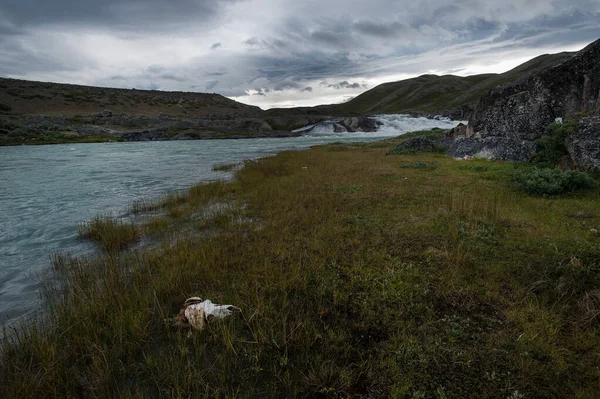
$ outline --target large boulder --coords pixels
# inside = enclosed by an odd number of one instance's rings
[[[573,164],[577,169],[592,171],[600,171],[600,116],[592,117],[582,118],[577,133],[567,139],[567,148]]]
[[[600,39],[568,59],[511,83],[493,88],[482,96],[469,125],[482,137],[493,136],[508,137],[519,140],[535,140],[540,138],[546,126],[559,117],[570,118],[581,112],[594,111],[600,104]]]
[[[347,132],[372,132],[376,131],[383,123],[372,118],[363,116],[357,117],[347,117],[338,123],[345,128]]]
[[[374,132],[378,130],[383,124],[383,123],[373,118],[372,118],[361,116],[360,118],[359,116],[358,129],[356,130],[363,132]]]
[[[457,158],[463,158],[467,156],[492,160],[499,160],[511,162],[524,162],[529,160],[535,152],[537,145],[531,141],[514,139],[509,137],[504,137],[491,136],[482,138],[456,138],[448,150],[448,155]]]

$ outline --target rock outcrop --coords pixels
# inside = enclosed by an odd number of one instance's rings
[[[590,171],[600,171],[600,116],[584,118],[580,121],[579,130],[572,136],[567,138],[567,147],[570,157],[573,166],[578,169]]]
[[[337,119],[325,120],[312,125],[296,130],[303,133],[316,132],[331,132],[335,133],[356,132],[375,132],[383,123],[372,118],[363,116],[358,117],[336,118]]]
[[[517,161],[527,161],[536,149],[533,144],[542,136],[547,125],[557,118],[571,118],[581,113],[597,112],[600,108],[600,39],[566,60],[560,62],[538,72],[508,84],[495,87],[482,96],[468,125],[470,135],[474,137],[475,142],[471,144],[459,143],[452,147],[457,151],[468,146],[492,159],[513,159]],[[519,146],[523,146],[522,150],[514,151]],[[499,144],[498,148],[490,147]]]
[[[530,156],[536,151],[536,143],[531,141],[523,140],[518,140],[508,137],[489,136],[482,138],[473,138],[459,137],[452,143],[448,151],[449,155],[456,158],[463,158],[466,156],[511,162],[519,162],[529,160]]]

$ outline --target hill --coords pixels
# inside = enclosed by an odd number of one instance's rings
[[[234,112],[241,115],[253,115],[260,112],[260,108],[240,103],[218,94],[187,92],[175,92],[148,90],[106,88],[66,84],[40,82],[0,78],[0,111],[9,111],[17,114],[54,116],[63,115],[86,115],[95,114],[107,109],[116,114],[124,113],[145,116],[154,116],[161,114],[176,116],[203,116],[209,114],[218,114]]]
[[[576,53],[564,52],[562,53],[541,55],[507,72],[500,74],[484,74],[462,77],[451,75],[424,75],[410,79],[382,84],[370,90],[343,104],[327,106],[316,107],[320,112],[343,113],[398,113],[421,112],[434,112],[460,109],[477,102],[482,95],[493,87],[510,82],[543,69],[572,57]]]

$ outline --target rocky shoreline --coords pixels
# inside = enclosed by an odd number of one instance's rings
[[[334,132],[375,132],[381,124],[372,117],[364,116],[337,118],[327,115],[295,115],[271,117],[245,117],[235,114],[217,114],[200,117],[190,117],[186,118],[163,115],[156,117],[140,116],[121,114],[115,115],[108,109],[99,114],[89,116],[53,117],[48,116],[16,118],[0,118],[0,144],[41,144],[45,141],[63,139],[67,141],[95,137],[120,141],[158,141],[208,139],[275,138],[297,137],[311,132],[317,127],[331,125]]]

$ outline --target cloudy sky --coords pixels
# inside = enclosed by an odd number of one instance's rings
[[[126,88],[216,92],[243,102],[267,108],[275,106],[311,105],[345,101],[380,83],[408,78],[427,73],[467,75],[486,72],[503,72],[539,54],[578,50],[600,37],[600,0],[265,0],[1,0],[0,5],[0,76],[27,79]]]

